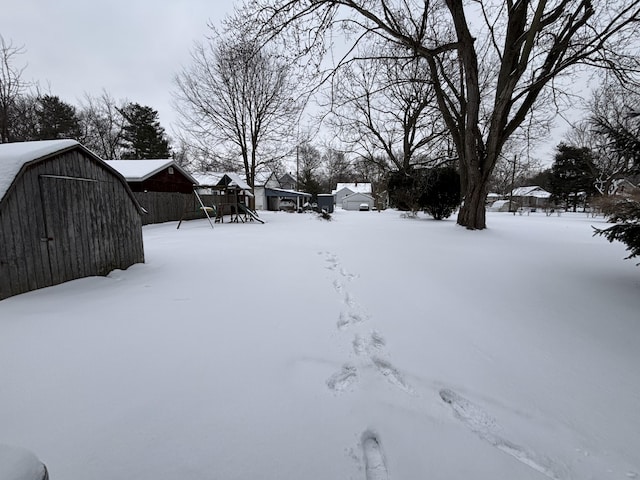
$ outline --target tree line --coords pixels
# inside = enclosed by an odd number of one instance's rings
[[[512,172],[535,142],[547,138],[552,118],[572,101],[572,85],[577,77],[598,69],[607,72],[620,85],[634,85],[639,67],[636,42],[640,21],[640,1],[538,0],[428,1],[294,0],[247,0],[194,47],[186,67],[176,75],[174,99],[180,119],[176,143],[179,156],[200,169],[243,170],[248,183],[253,186],[258,170],[275,167],[295,158],[299,166],[301,147],[311,143],[320,125],[331,127],[335,149],[346,154],[374,179],[399,174],[418,179],[424,170],[448,166],[458,171],[463,202],[456,221],[470,230],[486,228],[485,207],[488,193],[499,174]]]
[[[24,48],[13,45],[0,35],[0,143],[60,139],[75,139],[104,159],[128,159],[169,158],[171,154],[170,143],[164,129],[160,124],[157,111],[150,107],[125,100],[117,101],[105,91],[99,96],[85,95],[78,107],[64,101],[57,95],[42,92],[38,85],[32,85],[23,80],[24,67],[19,66],[20,57],[24,52]]]

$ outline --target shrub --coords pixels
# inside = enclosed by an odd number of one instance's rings
[[[448,166],[429,169],[427,176],[426,187],[419,200],[420,206],[436,220],[441,220],[450,216],[460,204],[461,196],[460,177],[455,168]]]
[[[407,171],[398,171],[390,173],[387,182],[387,187],[389,194],[389,198],[392,205],[402,211],[417,212],[420,208],[419,200],[425,188],[426,178],[424,170],[411,170]]]

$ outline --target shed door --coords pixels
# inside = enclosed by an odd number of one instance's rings
[[[51,276],[55,284],[82,277],[96,274],[97,266],[96,255],[98,251],[99,225],[96,214],[92,210],[92,205],[96,205],[100,191],[100,184],[97,180],[75,177],[48,175],[40,175],[41,199],[43,207],[46,236],[43,240],[47,242],[50,262]]]

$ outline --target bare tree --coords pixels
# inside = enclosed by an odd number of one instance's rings
[[[580,146],[589,147],[593,153],[595,164],[598,170],[598,176],[596,182],[596,187],[599,193],[606,196],[615,193],[620,180],[640,170],[640,123],[637,118],[636,112],[640,109],[640,94],[630,91],[626,88],[613,84],[606,84],[594,92],[590,105],[590,116],[587,122],[590,135],[589,140]]]
[[[521,186],[539,170],[541,164],[536,160],[528,156],[513,154],[504,154],[498,161],[494,169],[490,183],[492,191],[505,195],[511,191],[515,187]]]
[[[295,96],[295,79],[291,74],[290,68],[268,49],[262,49],[239,30],[228,30],[223,37],[212,30],[214,35],[194,47],[191,64],[176,76],[177,91],[175,97],[183,138],[204,156],[211,158],[215,152],[226,151],[231,164],[244,169],[247,183],[253,187],[256,171],[262,166],[289,153],[289,148],[284,148],[276,142],[294,131],[293,124],[301,107]],[[241,159],[241,165],[237,164],[236,159]]]
[[[453,141],[460,163],[461,179],[465,200],[458,216],[458,223],[470,229],[486,228],[485,203],[490,177],[506,142],[522,125],[537,107],[555,99],[561,92],[561,77],[576,71],[577,66],[614,68],[619,76],[638,69],[634,48],[630,48],[637,37],[640,0],[594,2],[590,0],[505,0],[465,2],[461,0],[382,0],[375,2],[367,0],[248,0],[247,21],[263,26],[261,33],[272,39],[286,34],[290,42],[296,40],[301,53],[322,52],[325,40],[334,27],[343,26],[356,44],[363,38],[373,35],[393,44],[402,45],[414,54],[425,59],[429,67],[429,79],[433,84],[440,113]]]
[[[0,34],[0,143],[5,143],[11,141],[11,134],[10,130],[11,124],[10,119],[15,113],[15,109],[19,99],[28,86],[22,81],[22,74],[26,66],[19,67],[15,65],[16,58],[25,53],[24,47],[15,47],[11,41],[7,42]]]
[[[356,178],[353,166],[345,153],[329,146],[327,146],[322,156],[323,168],[326,181],[325,190],[330,191],[336,188],[337,183],[344,183],[353,181]]]
[[[124,150],[123,135],[126,122],[120,111],[130,102],[123,100],[117,101],[104,89],[99,96],[95,97],[85,93],[84,98],[80,103],[79,113],[82,130],[82,143],[103,159],[121,159]]]
[[[383,171],[397,170],[408,172],[419,159],[436,163],[439,157],[448,157],[446,150],[441,149],[446,131],[438,113],[434,90],[429,80],[428,67],[424,59],[411,55],[406,58],[406,50],[398,47],[383,44],[378,54],[370,53],[376,46],[361,49],[358,59],[337,72],[331,89],[332,95],[331,100],[332,112],[329,123],[335,128],[341,141],[362,158],[381,163],[376,166]]]

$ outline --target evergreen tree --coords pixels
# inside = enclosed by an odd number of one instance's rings
[[[568,209],[571,205],[576,212],[577,205],[581,196],[590,196],[595,193],[595,181],[597,177],[597,170],[594,163],[592,153],[589,148],[572,146],[561,143],[557,148],[558,152],[555,156],[555,159],[551,169],[551,192],[555,201],[564,203]]]
[[[538,186],[551,193],[553,181],[553,175],[551,169],[549,168],[536,173],[524,179],[523,185],[530,186]]]
[[[122,158],[127,159],[162,159],[171,157],[171,152],[164,128],[160,124],[157,111],[147,106],[142,106],[136,103],[129,103],[123,109],[119,110],[125,120],[123,138],[126,146]]]
[[[617,224],[605,229],[600,229],[594,228],[594,235],[601,235],[611,242],[615,240],[623,242],[627,245],[627,249],[630,253],[627,259],[640,256],[640,194],[630,198],[622,198],[607,205],[603,210],[609,221]]]
[[[297,147],[298,172],[297,187],[300,190],[311,194],[314,200],[317,200],[317,195],[322,192],[320,181],[320,169],[322,165],[322,158],[319,150],[308,143],[303,143]]]
[[[35,115],[37,123],[36,140],[67,139],[79,139],[81,135],[80,121],[74,106],[66,103],[57,96],[48,95],[44,95],[37,98],[35,109]]]

